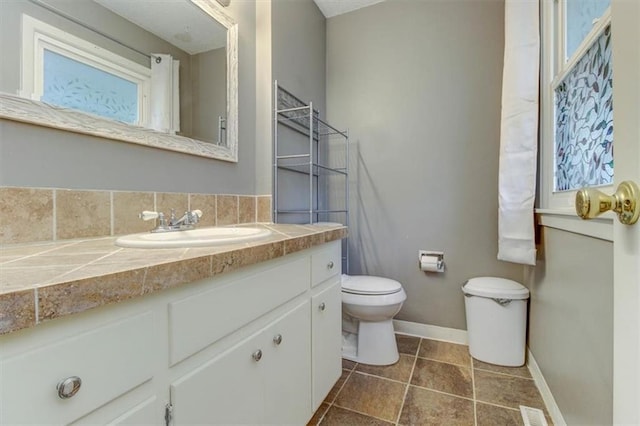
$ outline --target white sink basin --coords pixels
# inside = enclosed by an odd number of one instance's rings
[[[253,241],[261,239],[270,235],[271,231],[267,229],[246,227],[231,228],[215,227],[181,231],[133,234],[120,237],[115,241],[116,245],[121,247],[136,248],[183,248],[212,246]]]

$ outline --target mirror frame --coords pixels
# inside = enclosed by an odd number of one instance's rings
[[[182,136],[173,135],[96,116],[67,108],[60,107],[0,92],[0,118],[16,121],[114,140],[138,144],[150,147],[232,162],[238,162],[238,25],[222,9],[215,0],[187,0],[227,28],[227,108],[226,147]]]

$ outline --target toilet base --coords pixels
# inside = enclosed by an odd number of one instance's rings
[[[399,354],[397,348],[392,320],[371,322],[363,321],[359,321],[357,334],[343,332],[343,358],[359,363],[371,365],[388,365],[395,364],[399,359]]]

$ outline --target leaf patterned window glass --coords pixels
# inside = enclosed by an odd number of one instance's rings
[[[44,67],[43,93],[41,100],[48,103],[64,107],[71,108],[135,125],[138,121],[138,84],[108,72],[86,64],[49,50],[45,48],[43,57]]]
[[[586,186],[597,186],[611,184],[613,180],[613,114],[612,91],[611,46],[611,30],[608,26],[596,41],[555,89],[555,191],[571,190]]]
[[[592,29],[594,24],[604,13],[610,5],[611,0],[566,0],[566,58],[570,58],[576,51],[579,46]]]

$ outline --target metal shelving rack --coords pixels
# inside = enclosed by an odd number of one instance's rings
[[[314,223],[322,221],[340,222],[348,227],[349,195],[348,172],[349,158],[349,140],[348,131],[339,130],[319,118],[319,113],[313,106],[312,102],[306,103],[279,85],[277,80],[274,85],[275,106],[274,110],[273,159],[273,214],[275,223]],[[283,208],[279,205],[282,197],[281,176],[282,172],[300,174],[302,179],[308,179],[305,197],[308,196],[304,208]],[[292,135],[285,141],[281,133],[285,134],[285,127],[288,135]],[[343,253],[348,253],[345,246]]]

